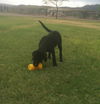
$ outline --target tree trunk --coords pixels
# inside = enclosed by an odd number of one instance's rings
[[[56,4],[56,19],[58,19],[58,13],[59,9],[58,11],[58,6]]]

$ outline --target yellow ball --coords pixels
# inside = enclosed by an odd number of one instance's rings
[[[40,62],[36,68],[33,64],[29,64],[28,66],[28,70],[33,70],[42,69],[43,67],[43,66]]]
[[[28,67],[29,70],[35,70],[36,69],[34,65],[33,64],[29,64]]]
[[[43,66],[40,62],[38,65],[38,69],[42,69],[43,67]]]

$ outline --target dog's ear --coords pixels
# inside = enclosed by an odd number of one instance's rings
[[[47,60],[47,55],[48,54],[44,53],[44,58],[43,56],[45,63]]]
[[[47,61],[47,54],[45,53],[41,53],[41,60]]]

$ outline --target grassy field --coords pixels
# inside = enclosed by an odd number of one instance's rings
[[[100,21],[76,20],[59,20],[40,18],[24,17],[4,16],[0,16],[0,104],[100,104],[100,25]],[[43,70],[37,71],[31,71],[27,70],[27,65],[32,62],[31,58],[31,54],[33,50],[37,49],[39,41],[40,40],[42,36],[46,35],[47,33],[41,26],[37,21],[38,19],[42,20],[49,28],[55,30],[59,30],[62,35],[63,43],[63,54],[64,62],[62,63],[59,62],[58,51],[56,48],[56,52],[58,67],[52,67],[52,62],[51,60],[46,63],[42,63],[44,64],[44,66]]]

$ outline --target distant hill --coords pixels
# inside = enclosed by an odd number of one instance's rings
[[[82,8],[83,9],[87,10],[100,11],[100,5],[87,5]]]
[[[83,7],[80,9],[89,10],[96,11],[100,11],[100,5],[87,5]]]
[[[100,11],[100,4],[96,5],[87,5],[83,7],[77,7],[73,8],[69,7],[63,7],[61,8],[66,9],[70,10],[68,9],[73,10],[81,10],[94,11]]]

